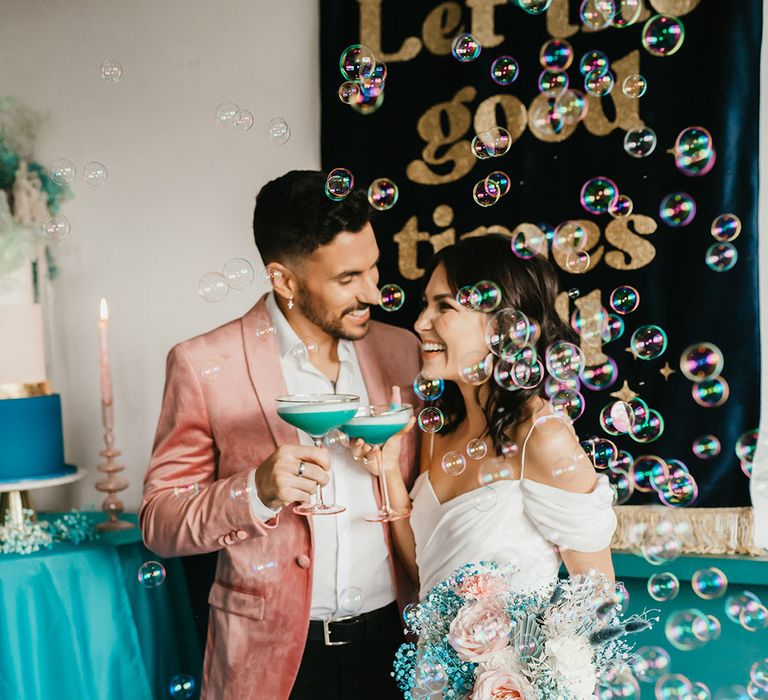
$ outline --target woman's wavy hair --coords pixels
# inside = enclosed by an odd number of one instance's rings
[[[455,295],[463,287],[487,280],[497,285],[501,292],[501,303],[488,316],[489,321],[498,310],[510,307],[517,309],[539,324],[541,331],[535,345],[539,359],[544,363],[546,349],[556,340],[566,340],[578,345],[577,334],[557,315],[555,303],[559,288],[557,273],[547,259],[539,256],[529,259],[522,259],[513,254],[510,247],[511,239],[503,234],[487,234],[482,236],[466,238],[454,245],[441,249],[430,261],[424,279],[427,284],[438,265],[444,267],[449,285]],[[510,429],[525,418],[525,406],[531,397],[544,395],[544,380],[535,388],[510,391],[503,389],[492,377],[486,384],[476,387],[476,397],[480,395],[481,387],[487,385],[490,392],[484,407],[487,425],[485,434],[491,437],[497,455],[501,454]],[[466,416],[466,408],[460,390],[454,382],[446,381],[444,392],[435,404],[445,415],[444,433],[452,433]],[[493,354],[494,369],[501,358]]]

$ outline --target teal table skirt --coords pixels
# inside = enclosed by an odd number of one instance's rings
[[[139,528],[102,535],[98,541],[75,545],[63,543],[30,555],[0,555],[0,699],[9,700],[147,700],[169,697],[169,683],[176,674],[188,674],[195,679],[196,691],[191,697],[198,697],[202,663],[180,560],[162,560],[142,546]],[[155,589],[140,585],[137,574],[142,563],[159,560],[166,568],[166,581]],[[94,523],[103,519],[103,515],[94,513]],[[123,518],[136,521],[136,517],[128,515]]]
[[[630,597],[628,613],[634,613],[653,608],[660,610],[660,621],[651,630],[632,636],[636,646],[662,646],[672,658],[667,673],[684,675],[692,682],[703,682],[708,686],[714,699],[718,691],[732,685],[747,686],[750,678],[750,668],[755,661],[768,656],[768,629],[752,632],[731,621],[725,614],[725,602],[728,597],[746,590],[759,597],[763,604],[768,604],[768,557],[726,556],[721,557],[690,555],[681,557],[662,566],[654,566],[635,554],[614,552],[613,559],[617,578],[626,584]],[[718,619],[721,625],[721,635],[698,649],[683,651],[676,649],[665,636],[665,624],[671,613],[688,608],[695,608]],[[729,585],[724,596],[711,600],[703,600],[695,594],[691,585],[692,576],[697,570],[714,566],[726,573]],[[673,572],[680,582],[680,593],[672,600],[660,603],[649,596],[647,586],[649,577],[663,571]],[[654,682],[640,683],[642,700],[655,700]],[[737,696],[724,693],[721,697],[731,700]]]

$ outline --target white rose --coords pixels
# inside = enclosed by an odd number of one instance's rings
[[[591,645],[585,637],[574,635],[564,635],[546,641],[545,649],[549,667],[568,684],[574,696],[580,700],[587,700],[592,699],[596,682],[596,674],[592,659],[593,654]]]
[[[517,669],[519,666],[519,658],[517,653],[510,645],[505,648],[493,654],[487,659],[481,663],[475,673],[487,671],[494,671],[501,668],[512,669]]]

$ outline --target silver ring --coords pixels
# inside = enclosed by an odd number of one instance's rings
[[[305,473],[306,469],[306,464],[302,461],[299,462],[298,472],[298,476],[303,477]]]

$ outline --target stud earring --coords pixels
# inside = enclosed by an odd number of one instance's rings
[[[290,310],[294,308],[294,304],[293,297],[292,297],[288,299],[287,304],[287,308]]]

